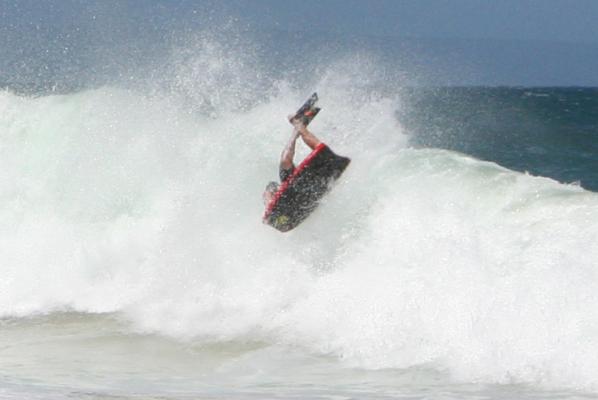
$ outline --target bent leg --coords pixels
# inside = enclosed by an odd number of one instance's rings
[[[300,133],[296,130],[294,130],[292,135],[282,152],[281,157],[280,163],[280,167],[285,170],[293,168],[293,161],[295,150],[295,144],[298,137]]]
[[[312,133],[311,133],[304,125],[299,131],[303,140],[305,144],[313,150],[322,142]]]
[[[300,119],[293,119],[292,116],[289,116],[289,121],[295,128],[299,132],[305,144],[313,150],[318,146],[321,142],[313,133],[308,130],[306,126],[302,123]]]

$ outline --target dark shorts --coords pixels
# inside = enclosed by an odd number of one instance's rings
[[[295,169],[295,165],[293,164],[291,168],[287,169],[284,169],[281,165],[279,168],[279,173],[280,181],[283,182],[289,177],[292,175]]]

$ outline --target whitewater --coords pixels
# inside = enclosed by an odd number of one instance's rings
[[[400,89],[389,94],[382,82],[387,78],[368,57],[352,54],[323,66],[316,77],[303,85],[244,61],[222,62],[227,49],[205,40],[197,50],[174,57],[163,80],[154,76],[142,85],[104,85],[61,94],[23,95],[5,88],[0,96],[0,398],[229,398],[480,398],[595,397],[598,384],[598,195],[575,185],[515,171],[456,152],[413,146],[396,113],[402,107]],[[323,110],[311,127],[334,151],[352,158],[352,164],[312,216],[293,232],[282,234],[261,223],[264,184],[276,177],[279,154],[292,130],[285,118],[317,89]],[[309,154],[301,144],[296,159]]]

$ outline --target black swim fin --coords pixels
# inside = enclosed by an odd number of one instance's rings
[[[305,126],[307,126],[319,112],[321,108],[314,106],[318,100],[317,93],[313,93],[310,97],[301,107],[296,113],[291,120],[300,119]]]

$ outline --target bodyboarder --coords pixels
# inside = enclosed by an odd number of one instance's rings
[[[298,137],[301,136],[305,144],[313,151],[322,142],[311,132],[310,132],[301,120],[291,115],[289,117],[289,121],[294,127],[291,137],[282,152],[279,167],[279,176],[281,183],[291,177],[296,168],[293,161],[295,152],[295,147]],[[264,205],[266,205],[270,203],[279,187],[278,182],[270,181],[267,186],[263,194]]]
[[[336,154],[307,129],[306,119],[296,116],[289,116],[289,121],[294,127],[291,137],[282,152],[279,165],[279,176],[281,183],[269,182],[263,194],[263,199],[266,209],[263,220],[276,229],[283,232],[291,230],[303,221],[317,206],[319,201],[328,190],[330,183],[338,178],[350,162],[350,159]],[[297,167],[293,163],[296,142],[299,136],[312,151]]]

